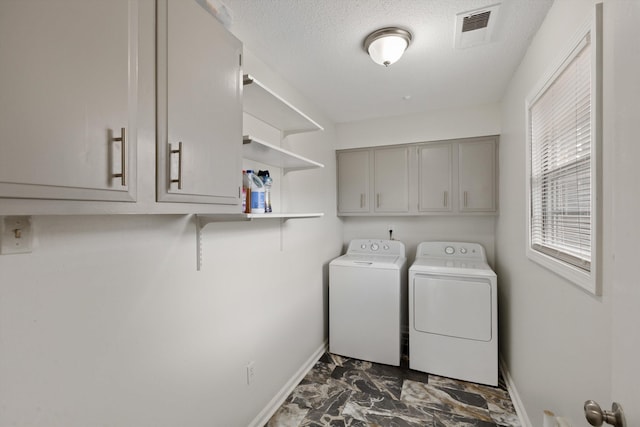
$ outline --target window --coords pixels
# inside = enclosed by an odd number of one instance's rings
[[[600,95],[600,44],[595,38],[590,24],[581,34],[561,63],[527,100],[527,143],[528,236],[527,255],[531,259],[595,294],[599,293],[597,276],[598,194],[600,179],[598,171],[600,144]]]

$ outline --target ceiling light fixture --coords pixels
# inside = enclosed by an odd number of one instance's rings
[[[408,47],[412,40],[412,36],[410,32],[400,28],[394,27],[387,27],[375,31],[367,36],[363,44],[364,49],[376,63],[387,67],[400,59],[404,52]]]

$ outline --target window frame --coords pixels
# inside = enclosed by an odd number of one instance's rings
[[[593,295],[600,296],[602,291],[601,256],[602,226],[601,222],[602,156],[602,4],[595,4],[595,12],[591,18],[583,24],[554,65],[544,74],[539,83],[525,100],[526,128],[526,227],[527,231],[526,246],[526,256],[531,260],[555,273]],[[590,116],[591,136],[591,151],[590,168],[591,190],[590,223],[591,251],[590,270],[588,271],[548,252],[533,248],[532,239],[532,213],[531,118],[531,107],[556,80],[573,60],[581,49],[585,37],[590,37],[591,61],[591,112]]]

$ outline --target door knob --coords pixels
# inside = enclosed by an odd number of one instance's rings
[[[590,425],[596,427],[600,427],[605,422],[616,427],[626,427],[626,422],[621,405],[615,402],[612,405],[612,411],[602,410],[599,404],[592,400],[587,400],[584,405],[585,416]]]

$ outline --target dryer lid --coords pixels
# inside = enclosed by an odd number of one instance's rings
[[[417,258],[410,268],[410,272],[421,273],[470,276],[495,277],[495,273],[487,263],[479,260],[435,257],[424,257]]]

